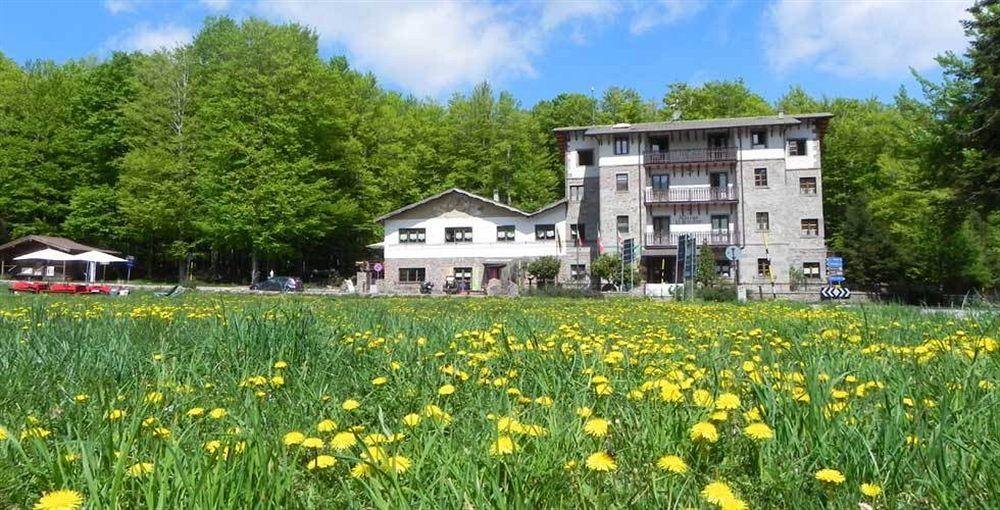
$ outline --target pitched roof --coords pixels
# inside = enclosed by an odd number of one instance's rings
[[[452,193],[457,193],[469,198],[490,204],[494,206],[502,208],[516,214],[523,216],[528,217],[541,213],[566,202],[566,198],[551,203],[532,213],[529,213],[519,209],[458,188],[451,188],[395,210],[377,218],[373,221],[381,222],[387,219],[425,204]]]
[[[27,242],[36,242],[61,251],[68,252],[78,252],[97,251],[107,253],[119,253],[114,251],[92,247],[63,237],[43,235],[31,235],[13,240],[0,246],[0,251],[8,249]]]
[[[806,114],[726,118],[639,123],[631,124],[599,125],[567,127],[555,128],[555,132],[568,131],[585,131],[584,135],[597,135],[621,133],[654,132],[692,130],[724,129],[738,127],[770,126],[775,125],[796,125],[805,120],[829,118],[834,115],[830,113],[812,113]]]

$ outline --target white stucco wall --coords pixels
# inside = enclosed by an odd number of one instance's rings
[[[569,244],[564,207],[556,207],[539,215],[526,218],[515,214],[499,217],[475,217],[461,211],[452,211],[433,218],[391,219],[385,221],[384,253],[387,259],[480,257],[505,258],[534,257],[550,255],[555,256],[563,254]],[[445,243],[445,229],[450,227],[472,227],[473,242]],[[399,243],[399,232],[401,228],[426,228],[426,241],[422,243]],[[555,224],[558,240],[535,240],[535,228],[536,224]],[[497,242],[496,228],[503,225],[515,225],[515,241]]]

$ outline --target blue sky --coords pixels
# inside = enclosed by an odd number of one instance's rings
[[[917,93],[909,68],[934,78],[940,74],[932,57],[946,50],[961,51],[967,43],[959,23],[970,1],[668,0],[544,0],[477,2],[445,1],[405,2],[384,1],[218,0],[162,1],[135,0],[53,1],[3,0],[0,4],[0,51],[20,63],[35,59],[63,60],[93,56],[103,58],[114,50],[149,51],[190,41],[206,16],[223,14],[238,18],[256,16],[276,21],[296,21],[316,29],[324,56],[345,54],[356,68],[373,71],[387,88],[445,100],[452,91],[465,91],[483,79],[511,92],[527,106],[562,92],[583,92],[615,85],[633,87],[649,98],[660,99],[670,82],[693,82],[742,77],[751,87],[772,101],[797,83],[814,95],[891,98],[902,84]]]

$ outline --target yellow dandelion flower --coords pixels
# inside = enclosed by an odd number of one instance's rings
[[[730,393],[724,393],[719,395],[715,402],[716,409],[721,410],[738,410],[741,404],[739,397],[737,395]]]
[[[695,404],[701,407],[712,407],[714,403],[711,393],[706,390],[702,389],[697,389],[693,394],[693,400]]]
[[[597,395],[601,396],[605,396],[612,395],[614,391],[613,387],[607,383],[600,383],[595,386],[594,390]]]
[[[159,403],[163,401],[164,397],[163,393],[158,391],[154,391],[147,394],[145,398],[145,402],[153,404]]]
[[[51,435],[51,431],[48,430],[41,427],[32,427],[26,429],[21,433],[20,437],[22,440],[30,438],[34,438],[43,439]]]
[[[729,416],[727,411],[718,410],[720,411],[715,411],[710,414],[710,420],[717,422],[723,422],[727,420]]]
[[[317,432],[331,432],[335,431],[337,427],[337,423],[332,420],[328,419],[324,419],[316,425]]]
[[[736,498],[729,486],[725,483],[720,481],[713,481],[705,486],[701,492],[701,495],[708,503],[721,506],[728,501],[735,500]]]
[[[211,440],[203,443],[203,449],[209,454],[215,454],[222,446],[221,441],[217,440]]]
[[[80,455],[75,453],[68,453],[63,455],[63,460],[68,463],[76,462],[80,459]]]
[[[447,396],[455,393],[456,389],[452,384],[446,384],[442,386],[437,390],[438,395],[443,396]]]
[[[872,498],[878,497],[882,492],[882,488],[878,484],[870,483],[862,483],[860,487],[861,493],[866,496]]]
[[[600,418],[590,418],[584,425],[584,433],[593,437],[603,437],[607,435],[609,427],[609,423],[607,420]]]
[[[113,409],[108,412],[106,416],[109,421],[116,421],[122,419],[126,415],[126,411],[122,409]]]
[[[8,430],[4,427],[0,426],[0,441],[8,440],[9,434]]]
[[[564,470],[569,471],[576,469],[578,463],[574,460],[569,460],[564,463],[563,468]]]
[[[357,438],[353,432],[341,432],[334,435],[334,436],[330,441],[331,448],[339,451],[347,449],[357,444]]]
[[[406,456],[397,455],[386,458],[382,464],[384,471],[393,472],[397,474],[401,474],[407,471],[411,467],[412,463]]]
[[[193,407],[186,412],[186,416],[194,418],[203,416],[205,413],[205,409],[201,407]]]
[[[157,418],[152,416],[147,416],[149,417],[144,418],[141,424],[142,427],[147,428],[151,427],[157,422]]]
[[[292,446],[299,445],[304,441],[306,437],[303,433],[297,431],[293,431],[285,434],[282,441],[284,445],[288,446]]]
[[[612,456],[605,452],[595,452],[587,457],[585,464],[587,468],[593,471],[608,472],[613,471],[617,469],[617,465],[615,460]]]
[[[346,399],[342,404],[342,409],[346,411],[352,411],[357,409],[362,405],[359,401],[352,399]]]
[[[319,455],[314,459],[310,460],[306,467],[310,470],[323,469],[329,468],[333,466],[337,463],[337,459],[332,456],[328,455]]]
[[[285,383],[285,378],[281,375],[276,375],[270,378],[270,384],[275,387],[280,387],[284,385]]]
[[[690,437],[692,441],[699,442],[703,441],[710,443],[715,443],[719,438],[717,430],[715,426],[708,422],[698,422],[690,430]]]
[[[815,479],[826,483],[835,484],[842,484],[846,479],[840,471],[833,469],[826,468],[818,471],[814,474]]]
[[[350,471],[350,475],[354,478],[363,478],[371,476],[374,472],[374,467],[370,464],[366,462],[359,462],[352,467]]]
[[[79,394],[75,396],[74,397],[74,401],[78,403],[83,403],[87,402],[90,398],[90,396],[86,394]]]
[[[308,437],[302,441],[301,446],[308,449],[321,449],[326,445],[322,439],[315,437]]]
[[[75,490],[62,489],[44,493],[35,504],[33,508],[36,510],[77,510],[83,505],[84,499],[83,495]]]
[[[684,396],[679,385],[672,383],[667,383],[660,387],[660,397],[663,402],[679,403],[684,401]]]
[[[744,435],[754,440],[761,441],[772,439],[774,436],[773,430],[768,425],[758,422],[747,425],[743,430]]]
[[[590,417],[592,414],[592,409],[589,407],[578,407],[575,412],[578,416],[585,418]]]
[[[288,363],[284,361],[280,360],[278,361],[277,361],[273,364],[273,368],[279,370],[284,369],[288,367]]]
[[[165,427],[158,427],[153,430],[153,436],[161,439],[165,439],[170,438],[172,434],[171,430]]]
[[[141,477],[145,475],[153,472],[155,468],[155,464],[148,462],[142,462],[131,465],[127,470],[128,476],[133,477]]]
[[[513,454],[517,448],[517,445],[511,436],[501,435],[493,443],[490,448],[491,455],[498,456]]]
[[[228,411],[223,408],[213,408],[209,413],[209,417],[216,420],[224,418],[228,415]]]
[[[421,420],[421,415],[414,413],[410,413],[402,418],[402,422],[408,427],[412,428],[417,426]]]
[[[657,467],[665,471],[679,474],[688,471],[688,467],[682,458],[676,455],[664,455],[657,462]]]
[[[388,382],[388,378],[383,376],[378,376],[380,377],[376,377],[370,382],[375,386],[379,386],[384,385]]]

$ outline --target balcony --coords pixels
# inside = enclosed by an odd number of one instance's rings
[[[704,148],[686,149],[662,151],[647,151],[643,153],[643,164],[647,166],[656,165],[686,164],[689,163],[735,162],[737,159],[737,149],[734,147],[720,147],[718,148]]]
[[[700,246],[706,243],[712,246],[727,246],[738,242],[738,237],[735,232],[695,232],[686,234],[695,237],[696,244]],[[680,233],[654,233],[645,233],[645,247],[658,248],[677,247]]]
[[[732,183],[724,187],[675,188],[657,189],[650,187],[645,187],[644,200],[646,204],[703,203],[722,202],[734,202],[738,200],[737,189]]]

